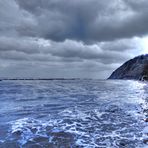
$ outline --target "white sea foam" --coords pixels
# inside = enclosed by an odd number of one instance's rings
[[[147,114],[147,104],[147,94],[146,90],[147,85],[143,83],[132,81],[97,81],[70,81],[66,81],[42,82],[43,81],[33,82],[25,82],[24,84],[17,82],[17,87],[16,84],[6,85],[8,93],[4,95],[7,104],[11,104],[9,109],[4,108],[2,104],[0,106],[3,113],[7,114],[8,122],[5,117],[0,117],[5,119],[5,123],[9,123],[8,134],[6,140],[13,140],[18,142],[21,146],[26,144],[29,142],[34,142],[38,139],[38,143],[43,143],[42,140],[47,143],[57,145],[66,143],[67,145],[71,144],[74,147],[80,147],[93,148],[97,147],[106,148],[119,148],[123,146],[130,148],[136,147],[137,148],[142,148],[143,144],[143,139],[147,139],[148,125],[143,120]],[[63,143],[60,142],[64,139]]]

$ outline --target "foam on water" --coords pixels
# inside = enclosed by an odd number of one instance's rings
[[[8,102],[11,100],[13,106],[6,111],[6,107],[1,106],[1,110],[0,114],[4,114],[8,117],[0,117],[1,125],[5,127],[3,128],[5,136],[0,135],[0,145],[9,147],[9,144],[20,147],[32,146],[49,147],[53,148],[62,146],[65,148],[71,147],[100,148],[120,148],[124,147],[129,148],[141,148],[146,147],[148,137],[147,134],[148,133],[147,124],[143,119],[147,118],[148,114],[147,97],[148,95],[146,91],[148,85],[143,83],[134,81],[96,81],[92,80],[86,81],[70,81],[43,82],[25,82],[25,84],[21,82],[16,84],[6,85],[6,81],[0,88],[3,92],[3,97],[7,85]],[[34,95],[32,99],[30,95]],[[27,97],[26,96],[26,92],[28,92]],[[17,95],[17,91],[20,95]],[[12,93],[12,88],[14,89]],[[19,97],[22,96],[22,99]]]
[[[142,134],[140,134],[141,127],[142,123],[138,122],[139,123],[135,123],[137,122],[132,116],[126,117],[127,115],[121,111],[116,113],[116,111],[111,110],[112,114],[110,116],[108,112],[104,112],[100,113],[96,109],[93,111],[82,112],[74,108],[74,110],[69,109],[68,111],[68,109],[58,114],[60,114],[61,119],[51,119],[47,121],[30,119],[28,118],[20,119],[11,123],[12,125],[11,133],[14,135],[14,133],[21,133],[21,135],[18,139],[21,145],[25,144],[29,141],[31,141],[37,137],[46,137],[51,143],[55,142],[51,140],[55,140],[58,133],[63,133],[63,139],[65,138],[64,135],[69,134],[73,137],[71,142],[71,138],[68,144],[71,145],[73,142],[73,146],[93,147],[100,146],[115,147],[119,141],[123,139],[124,139],[128,140],[123,142],[128,145],[130,141],[131,143],[131,147],[134,146],[135,142],[137,143],[141,143],[141,140]],[[120,119],[120,117],[122,113],[122,119]],[[114,142],[116,141],[117,143]]]

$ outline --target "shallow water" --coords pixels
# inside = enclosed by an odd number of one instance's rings
[[[106,80],[108,81],[92,80],[64,80],[42,81],[34,80],[36,81],[0,81],[0,148],[42,148],[120,148],[143,148],[148,146],[147,143],[148,123],[144,121],[148,115],[148,85],[142,82],[132,81]]]

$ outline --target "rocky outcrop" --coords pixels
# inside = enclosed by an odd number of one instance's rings
[[[107,79],[128,79],[143,80],[148,80],[148,54],[144,55],[142,55],[134,58],[126,62],[111,74],[111,76]]]

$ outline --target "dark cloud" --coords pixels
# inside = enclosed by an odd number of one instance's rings
[[[98,78],[108,76],[111,71],[130,58],[140,53],[142,53],[140,43],[143,37],[148,34],[148,15],[147,17],[148,10],[147,8],[148,4],[147,0],[136,1],[132,0],[67,0],[6,0],[4,1],[0,0],[0,59],[2,63],[0,65],[0,76],[11,76],[11,71],[14,70],[13,76],[29,76],[29,73],[31,76],[54,77],[81,77],[85,75],[88,77],[96,77]]]
[[[110,48],[110,44],[113,44],[114,50],[120,49],[121,48],[122,50],[122,41],[120,45],[120,41],[116,46],[116,44],[112,42],[108,43],[104,43],[101,49],[101,45],[93,44],[95,45],[87,45],[82,42],[73,41],[71,40],[67,40],[63,42],[59,42],[47,41],[41,40],[41,41],[31,38],[10,38],[6,37],[2,38],[1,36],[0,41],[0,57],[4,59],[8,59],[21,60],[33,60],[46,61],[50,61],[55,59],[58,60],[60,59],[66,61],[66,60],[63,59],[68,59],[67,61],[71,61],[76,60],[74,61],[83,60],[93,60],[104,63],[114,63],[118,62],[123,61],[129,57],[124,55],[119,52],[111,50]]]
[[[75,40],[82,41],[86,43],[90,43],[98,41],[115,40],[113,39],[126,38],[147,34],[148,31],[147,26],[148,24],[147,9],[148,2],[145,0],[139,2],[135,2],[132,0],[111,0],[113,1],[105,0],[101,1],[101,0],[69,0],[70,1],[62,0],[34,0],[30,1],[22,0],[18,0],[16,1],[20,8],[27,12],[34,17],[34,24],[31,29],[30,26],[21,26],[17,28],[19,33],[25,35],[40,37],[57,41],[62,41],[66,39],[70,39]],[[25,31],[27,30],[33,30],[31,31]]]

